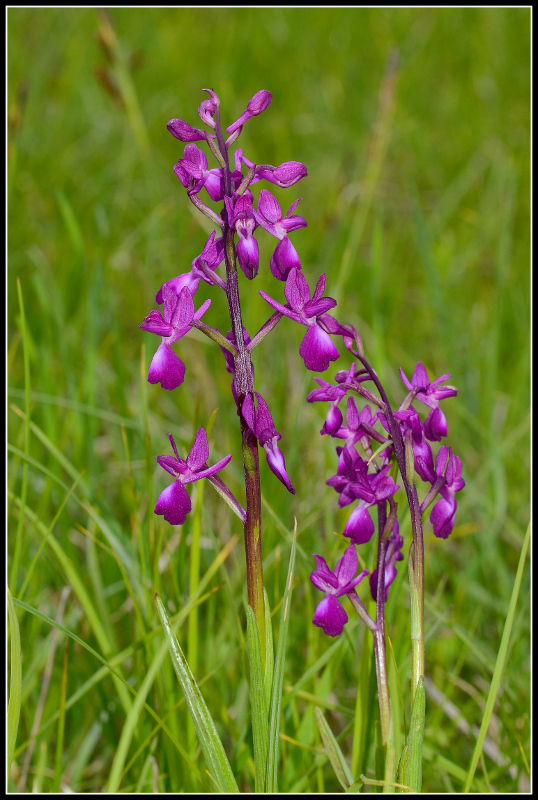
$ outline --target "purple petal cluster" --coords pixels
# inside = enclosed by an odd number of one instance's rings
[[[207,440],[207,435],[204,429],[200,428],[197,433],[190,451],[185,460],[180,458],[172,435],[168,434],[175,456],[159,456],[157,460],[160,466],[175,478],[174,482],[161,493],[154,511],[158,515],[163,515],[166,521],[173,525],[179,525],[184,523],[187,515],[191,510],[191,500],[186,490],[185,485],[213,475],[223,469],[231,459],[231,454],[212,466],[208,467],[209,450]]]
[[[440,491],[441,497],[434,506],[429,519],[432,523],[434,534],[439,538],[447,539],[452,531],[457,504],[454,494],[464,488],[465,482],[461,476],[462,469],[461,460],[446,446],[442,446],[437,454],[435,466],[436,477],[444,477],[445,482]]]
[[[358,557],[353,543],[345,551],[343,556],[338,562],[334,571],[331,571],[323,557],[315,554],[316,568],[311,574],[311,582],[326,595],[317,607],[313,620],[314,625],[322,628],[326,634],[333,637],[341,634],[348,619],[347,613],[338,598],[351,592],[370,571],[365,570],[355,577],[358,567]]]
[[[326,312],[336,305],[336,301],[329,297],[322,297],[325,285],[325,275],[321,274],[312,297],[306,278],[295,266],[290,272],[286,281],[284,292],[288,302],[285,306],[273,299],[260,289],[260,294],[271,306],[284,315],[308,328],[307,332],[301,343],[299,351],[308,370],[325,371],[331,362],[339,358],[339,354],[326,329],[334,329],[333,322],[338,327],[338,322]]]
[[[212,300],[208,300],[195,312],[193,299],[191,293],[187,287],[183,288],[178,296],[166,283],[161,289],[164,306],[163,312],[156,310],[151,311],[140,326],[141,329],[161,336],[161,342],[151,362],[148,377],[148,381],[153,384],[160,383],[163,389],[171,390],[176,388],[183,382],[185,373],[185,365],[173,351],[171,346],[186,334],[191,328],[194,320],[199,320],[210,306]]]

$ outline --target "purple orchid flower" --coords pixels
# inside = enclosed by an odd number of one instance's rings
[[[434,506],[430,515],[430,520],[433,526],[433,532],[436,537],[446,539],[452,533],[457,505],[455,493],[464,488],[466,482],[461,478],[462,466],[460,458],[453,454],[450,448],[445,445],[440,448],[436,458],[435,469],[437,477],[445,476],[445,485],[440,489],[441,498]]]
[[[257,168],[256,173],[250,183],[252,185],[263,179],[268,181],[282,188],[289,188],[308,174],[306,168],[302,163],[294,161],[288,161],[276,167],[267,164]],[[234,154],[235,169],[241,172],[242,163],[249,169],[256,165],[243,155],[242,149],[237,149]]]
[[[291,206],[283,218],[281,208],[275,197],[267,189],[262,189],[259,196],[257,210],[254,210],[255,218],[259,225],[280,241],[271,257],[270,268],[273,275],[279,280],[286,280],[293,268],[300,269],[301,265],[298,255],[287,234],[290,232],[307,226],[306,221],[300,216],[292,214],[300,200],[296,200]]]
[[[447,426],[446,417],[439,407],[439,401],[458,394],[457,388],[450,385],[440,386],[441,383],[450,378],[452,374],[445,374],[430,383],[426,368],[422,363],[418,362],[413,373],[410,383],[401,367],[399,370],[401,378],[408,391],[413,393],[417,400],[423,403],[432,409],[424,424],[424,432],[429,441],[439,441],[447,435]]]
[[[225,467],[232,457],[230,454],[213,466],[207,468],[206,463],[209,457],[209,451],[205,429],[201,427],[197,432],[192,446],[186,460],[181,459],[178,454],[172,434],[167,434],[175,454],[175,458],[170,456],[158,456],[157,460],[160,466],[176,478],[173,483],[161,493],[154,511],[158,515],[163,515],[166,521],[173,525],[179,525],[184,523],[187,515],[191,510],[191,501],[184,485],[213,475]]]
[[[305,276],[297,269],[293,268],[289,274],[284,291],[288,304],[284,306],[271,298],[260,289],[260,294],[271,306],[285,315],[308,328],[307,332],[301,343],[299,352],[303,359],[307,369],[321,372],[326,370],[331,362],[339,358],[339,353],[329,336],[326,329],[333,324],[338,326],[338,322],[326,312],[336,305],[336,301],[329,297],[322,297],[325,285],[325,274],[321,275],[318,281],[312,298]]]
[[[365,570],[356,577],[354,577],[358,567],[358,557],[353,543],[345,551],[343,556],[338,562],[333,573],[322,556],[314,554],[316,561],[316,568],[311,575],[311,581],[317,588],[326,593],[326,597],[318,604],[313,620],[314,625],[322,628],[326,634],[333,637],[341,634],[348,619],[347,613],[339,601],[340,597],[351,592],[370,571]]]
[[[351,448],[355,443],[360,441],[363,446],[371,447],[370,433],[369,429],[373,427],[378,417],[378,411],[372,416],[371,408],[367,405],[359,412],[353,398],[349,396],[346,411],[346,418],[347,426],[341,425],[337,430],[327,429],[327,422],[319,433],[324,434],[329,434],[334,437],[346,440],[346,447]]]
[[[222,169],[216,168],[208,170],[208,165],[207,158],[204,152],[193,143],[185,145],[184,156],[174,167],[174,171],[184,187],[189,189],[189,193],[194,194],[198,194],[202,187],[205,187],[211,199],[215,201],[221,201],[223,198],[223,186]],[[189,188],[193,178],[195,183],[193,188]]]
[[[390,586],[396,577],[397,571],[395,562],[403,560],[404,557],[401,551],[404,543],[404,539],[399,533],[399,528],[398,521],[395,520],[392,531],[387,540],[387,547],[385,557],[385,602],[387,601]],[[369,578],[371,593],[374,601],[377,601],[377,579],[378,571],[376,567]]]
[[[259,393],[254,392],[258,404],[256,409],[251,395],[246,395],[243,402],[241,411],[250,429],[265,451],[269,467],[276,476],[286,487],[290,493],[295,494],[295,491],[287,475],[284,458],[276,443],[281,439],[281,434],[276,430],[273,420],[266,403]]]
[[[263,112],[268,106],[272,99],[272,93],[266,90],[260,90],[252,97],[248,103],[247,108],[239,118],[231,125],[226,130],[228,134],[232,134],[253,116],[256,116]]]
[[[320,388],[312,390],[307,397],[307,402],[326,401],[330,402],[330,406],[328,410],[325,423],[320,433],[327,433],[332,436],[341,427],[343,420],[343,416],[341,411],[338,406],[339,403],[346,393],[346,389],[340,387],[336,387],[323,379],[319,378],[313,378],[318,383]]]
[[[149,370],[148,381],[153,384],[160,383],[163,389],[173,390],[183,382],[185,373],[185,366],[178,356],[173,351],[171,345],[184,336],[191,328],[194,320],[199,320],[211,304],[211,300],[206,300],[202,306],[195,312],[193,298],[188,288],[184,287],[178,297],[166,283],[161,290],[164,301],[164,308],[163,313],[153,309],[140,326],[141,329],[161,336],[162,340],[152,360]]]
[[[368,463],[360,457],[354,448],[338,447],[337,452],[340,456],[336,475],[328,479],[326,483],[331,486],[340,494],[339,505],[342,508],[359,499],[359,503],[348,518],[343,535],[351,539],[353,544],[361,544],[369,541],[374,532],[374,525],[367,509],[393,496],[399,488],[388,474],[390,468],[388,464],[375,474],[368,475]]]
[[[259,266],[259,253],[258,244],[252,233],[257,225],[252,204],[252,194],[248,191],[236,200],[235,205],[233,200],[229,198],[224,198],[228,214],[229,227],[235,228],[238,238],[236,250],[240,266],[247,278],[251,280],[257,275]]]
[[[205,244],[201,254],[194,259],[192,263],[190,272],[181,274],[162,285],[156,296],[156,302],[159,304],[163,303],[162,289],[167,285],[178,297],[184,287],[188,288],[192,296],[194,296],[199,286],[200,280],[203,280],[210,285],[210,279],[207,275],[201,268],[201,261],[205,261],[209,269],[213,271],[221,264],[224,259],[224,241],[222,236],[215,240],[216,233],[214,230]]]

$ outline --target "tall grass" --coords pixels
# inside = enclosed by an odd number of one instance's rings
[[[8,9],[9,194],[8,353],[9,383],[9,584],[20,629],[22,672],[20,720],[10,781],[11,790],[102,792],[113,775],[121,791],[209,791],[211,787],[169,658],[158,668],[162,639],[152,595],[158,590],[172,616],[183,619],[177,631],[223,740],[241,791],[254,788],[253,746],[248,717],[244,557],[238,522],[209,486],[183,528],[171,528],[151,511],[164,483],[154,457],[167,451],[167,432],[185,447],[218,407],[209,444],[215,460],[233,452],[226,480],[239,493],[242,474],[236,419],[221,352],[193,331],[177,347],[188,367],[185,385],[169,394],[145,382],[153,341],[137,329],[162,282],[188,269],[208,235],[190,209],[171,167],[183,152],[164,127],[172,116],[194,121],[202,87],[214,87],[231,122],[260,87],[271,90],[276,102],[244,131],[242,145],[248,157],[276,164],[289,159],[304,161],[310,174],[293,197],[274,191],[282,202],[303,196],[299,211],[309,224],[293,238],[309,281],[324,271],[339,300],[338,318],[355,324],[395,403],[404,397],[396,368],[411,372],[418,359],[436,376],[450,371],[460,396],[446,403],[450,444],[462,459],[465,481],[454,531],[448,542],[436,540],[426,526],[426,659],[428,675],[424,791],[457,792],[464,788],[493,675],[529,516],[529,10],[521,9],[113,9],[116,43],[100,46],[107,23],[92,9]],[[279,791],[339,792],[317,729],[314,709],[323,709],[354,772],[372,776],[375,708],[369,683],[372,650],[357,624],[334,643],[310,623],[318,598],[309,578],[315,551],[334,563],[345,518],[325,482],[337,463],[331,443],[318,436],[323,410],[304,401],[314,384],[297,354],[301,332],[283,321],[254,356],[259,389],[270,405],[296,495],[292,498],[262,465],[264,573],[273,612],[283,595],[294,515],[298,521],[296,573],[282,701]],[[529,728],[529,577],[525,569],[499,692],[472,790],[508,792],[528,790]],[[405,571],[401,568],[387,604],[392,697],[400,696],[397,737],[402,745],[409,714],[409,599]],[[277,287],[267,268],[271,244],[261,240],[261,272],[255,284],[241,284],[245,326],[252,331],[267,312],[257,290]],[[226,329],[226,305],[214,291],[211,323]],[[360,549],[368,567],[374,562],[373,545]],[[193,544],[200,566],[194,575],[190,555]],[[409,541],[409,519],[400,528]]]

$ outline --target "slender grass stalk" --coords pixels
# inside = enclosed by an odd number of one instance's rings
[[[20,280],[17,276],[17,287],[20,315],[20,327],[23,344],[25,409],[24,424],[24,452],[28,457],[30,444],[30,363],[29,346],[21,284]],[[22,470],[21,503],[13,557],[10,574],[11,591],[16,593],[16,587],[18,575],[19,563],[21,557],[24,520],[24,510],[26,502],[28,485],[28,463],[25,459]]]

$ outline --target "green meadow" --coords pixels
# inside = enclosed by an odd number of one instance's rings
[[[270,186],[285,211],[295,199],[309,226],[291,235],[310,286],[325,272],[326,294],[339,300],[334,314],[360,331],[367,355],[397,408],[407,394],[397,368],[410,375],[420,360],[432,379],[449,372],[459,395],[444,402],[449,445],[462,460],[464,480],[453,533],[447,541],[436,539],[425,515],[426,718],[422,791],[459,793],[469,784],[474,793],[530,791],[530,581],[528,568],[530,359],[530,10],[525,8],[335,9],[117,8],[108,17],[93,9],[12,8],[8,9],[8,551],[11,756],[10,792],[210,792],[214,789],[170,658],[158,656],[164,639],[153,597],[161,596],[221,737],[241,792],[254,791],[254,773],[245,636],[246,570],[241,524],[206,481],[189,487],[194,509],[183,526],[170,526],[152,510],[168,479],[155,458],[172,452],[166,435],[172,432],[181,454],[189,451],[197,428],[210,426],[210,464],[232,453],[222,477],[244,504],[239,424],[221,349],[193,330],[174,347],[186,366],[185,383],[172,393],[147,383],[147,370],[159,340],[139,328],[163,282],[189,270],[213,227],[193,208],[172,169],[184,148],[165,128],[173,116],[200,126],[196,109],[210,86],[218,93],[225,126],[237,119],[256,90],[269,89],[274,99],[266,112],[246,123],[238,145],[254,163],[303,162],[309,176],[288,190]],[[297,556],[284,672],[278,782],[281,793],[342,792],[319,735],[314,709],[322,709],[355,777],[373,777],[377,705],[370,636],[345,600],[350,621],[341,637],[332,640],[310,622],[323,595],[308,580],[319,552],[333,569],[347,542],[340,537],[349,513],[325,481],[336,472],[335,442],[319,435],[328,404],[305,402],[315,384],[297,351],[305,330],[285,318],[254,352],[256,387],[271,409],[295,495],[290,495],[261,459],[264,573],[276,638],[293,530],[297,519]],[[401,491],[398,516],[406,547],[387,604],[388,659],[398,752],[403,748],[410,715],[409,515]],[[283,302],[283,286],[271,275],[268,262],[276,241],[260,229],[260,270],[255,282],[239,276],[244,325],[252,336],[271,314],[258,289]],[[204,321],[226,333],[230,323],[223,293],[202,283],[195,300],[213,299]],[[330,381],[353,360],[336,339],[342,357],[322,377]],[[358,548],[362,566],[374,568],[374,539]],[[358,593],[368,603],[367,580]]]

